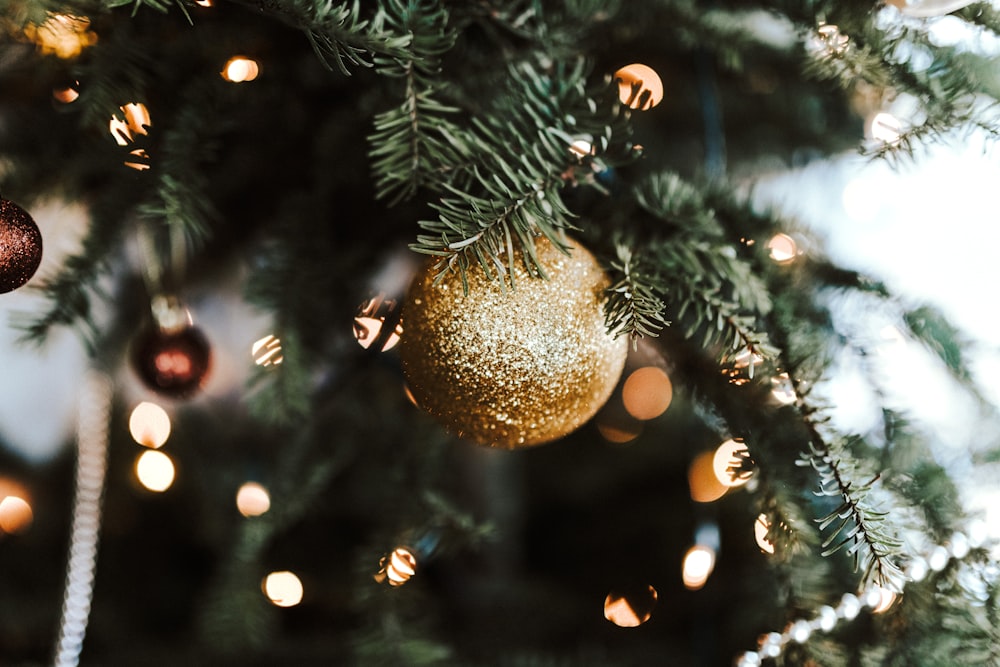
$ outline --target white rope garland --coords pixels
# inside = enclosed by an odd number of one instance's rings
[[[77,425],[78,456],[76,470],[76,489],[73,510],[68,562],[61,621],[54,659],[54,667],[74,667],[78,665],[88,621],[93,593],[101,518],[101,506],[107,462],[108,430],[112,392],[111,381],[103,374],[93,371],[84,378]]]

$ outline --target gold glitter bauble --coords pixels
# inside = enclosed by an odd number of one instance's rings
[[[432,260],[414,279],[403,307],[404,334],[400,346],[403,370],[415,402],[458,435],[481,444],[502,448],[516,448],[548,442],[569,434],[590,419],[608,399],[622,372],[627,352],[626,338],[615,340],[606,332],[603,308],[609,281],[593,255],[577,245],[568,256],[543,237],[536,241],[536,255],[548,279],[532,278],[516,256],[513,287],[489,280],[479,265],[468,269],[468,295],[457,272],[448,273],[436,286]]]

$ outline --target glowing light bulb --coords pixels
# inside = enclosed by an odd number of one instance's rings
[[[52,94],[54,99],[61,104],[69,104],[75,101],[79,98],[80,94],[78,89],[79,81],[75,81],[71,84],[55,87]]]
[[[242,56],[234,56],[228,60],[220,74],[225,80],[236,83],[253,81],[259,74],[259,65],[255,60]]]
[[[703,587],[714,569],[716,555],[714,550],[704,545],[695,545],[689,549],[684,558],[682,568],[682,578],[684,586],[690,590],[698,590]]]
[[[623,627],[637,627],[650,619],[657,600],[657,593],[654,587],[647,585],[628,590],[612,590],[605,599],[604,608],[605,618],[616,625]]]
[[[773,554],[775,550],[775,545],[766,538],[771,526],[767,516],[762,513],[758,517],[754,525],[755,540],[759,548],[764,552],[769,554]]]
[[[236,504],[239,511],[244,517],[252,517],[259,516],[267,512],[270,507],[270,496],[268,490],[260,484],[255,482],[246,482],[239,489],[236,496]]]
[[[616,71],[615,76],[619,86],[619,98],[622,103],[633,109],[642,110],[648,110],[659,104],[663,97],[663,87],[661,79],[653,69],[643,64],[634,63],[625,66]]]
[[[161,447],[167,440],[171,432],[171,421],[166,411],[159,405],[149,402],[141,402],[133,410],[130,416],[129,423],[130,434],[138,444],[155,449]]]
[[[264,367],[280,365],[283,361],[282,348],[280,339],[274,336],[269,334],[255,341],[252,346],[251,354],[256,364]]]
[[[34,43],[42,54],[51,54],[63,59],[70,59],[78,55],[86,48],[95,45],[98,38],[96,33],[89,30],[90,22],[89,18],[60,14],[49,14],[47,19],[40,25],[29,24],[24,31],[25,35]]]
[[[797,243],[790,235],[779,233],[773,236],[769,241],[767,245],[770,257],[773,261],[779,264],[787,264],[793,261],[796,257],[798,253]]]
[[[726,494],[729,488],[718,480],[714,467],[714,450],[698,454],[693,460],[688,470],[688,479],[691,497],[696,502],[707,503],[717,500]]]
[[[276,571],[268,574],[262,582],[262,590],[271,603],[279,607],[290,607],[298,605],[303,598],[304,588],[298,576],[289,571]]]
[[[354,320],[353,330],[356,339],[363,348],[367,349],[374,345],[380,346],[381,351],[387,351],[395,347],[403,333],[402,323],[398,320],[397,305],[396,300],[388,299],[381,294],[366,301],[360,305]],[[392,321],[396,322],[390,331],[388,327]]]
[[[716,450],[713,456],[713,467],[717,478],[720,483],[729,487],[737,487],[746,484],[752,476],[752,472],[744,470],[743,467],[748,449],[744,443],[735,439],[730,439],[723,442]]]
[[[138,480],[146,489],[156,492],[163,492],[171,486],[175,477],[175,467],[170,457],[160,451],[149,450],[142,453],[137,459],[135,469]]]
[[[650,420],[656,418],[666,411],[672,400],[672,384],[666,372],[655,366],[646,366],[631,373],[624,383],[622,390],[622,401],[627,412],[636,419],[643,420]]]
[[[0,532],[15,534],[26,531],[33,522],[33,512],[30,503],[23,497],[16,495],[8,495],[0,500]]]
[[[380,561],[380,569],[374,578],[378,583],[387,582],[394,587],[402,585],[411,579],[416,574],[416,556],[408,549],[402,546],[397,548],[387,557],[383,557]]]
[[[593,144],[589,139],[575,139],[570,145],[570,151],[575,155],[581,158],[588,156],[593,155],[595,151]]]

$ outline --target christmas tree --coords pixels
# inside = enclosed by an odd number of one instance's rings
[[[984,145],[1000,130],[996,52],[1000,15],[991,4],[941,0],[767,2],[447,0],[1,0],[0,92],[0,304],[5,308],[0,447],[0,662],[6,665],[256,664],[265,665],[999,665],[997,529],[971,499],[970,470],[995,480],[1000,454],[994,391],[973,365],[968,337],[940,307],[901,295],[891,280],[833,259],[810,222],[759,195],[779,174],[800,173],[843,156],[901,171],[932,161],[937,145]],[[921,359],[934,402],[960,400],[978,441],[942,456],[938,432],[892,397],[899,382],[882,364],[886,340]],[[849,429],[833,384],[849,370],[868,421]]]

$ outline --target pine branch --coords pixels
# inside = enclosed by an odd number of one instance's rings
[[[449,14],[437,0],[387,0],[385,19],[397,34],[413,34],[407,58],[376,57],[375,62],[379,72],[388,76],[402,78],[405,82],[404,103],[398,107],[382,113],[375,117],[375,132],[368,136],[378,198],[388,198],[391,205],[414,196],[419,188],[425,186],[433,188],[455,165],[467,161],[469,152],[462,131],[449,117],[459,110],[440,101],[437,96],[445,84],[440,79],[439,59],[454,45],[456,33],[448,27]]]
[[[664,317],[665,304],[656,294],[666,292],[666,287],[657,276],[644,274],[642,265],[628,245],[619,243],[616,247],[617,259],[612,261],[609,273],[615,282],[608,290],[608,298],[604,307],[606,329],[615,336],[628,335],[636,346],[638,338],[646,336],[657,337],[660,330],[670,324]]]
[[[902,544],[885,526],[887,514],[874,509],[867,498],[878,476],[865,483],[855,484],[849,477],[847,470],[852,465],[842,447],[833,447],[824,440],[808,416],[805,421],[812,435],[807,450],[797,464],[812,467],[819,476],[819,495],[840,498],[842,503],[827,515],[817,520],[821,531],[836,524],[822,545],[822,556],[829,556],[843,549],[853,558],[855,570],[862,570],[862,589],[874,584],[894,590],[900,590],[904,575],[894,561]]]
[[[435,269],[442,273],[457,270],[463,275],[475,263],[493,279],[509,275],[518,248],[531,275],[545,277],[534,254],[534,238],[542,235],[564,250],[569,250],[562,231],[573,228],[572,215],[559,194],[568,182],[591,184],[585,175],[602,166],[604,155],[614,159],[628,134],[627,117],[608,86],[602,86],[600,97],[587,93],[583,61],[570,65],[558,64],[544,71],[530,65],[515,66],[511,72],[512,93],[499,99],[503,107],[483,118],[473,118],[471,132],[474,163],[468,177],[468,188],[444,183],[445,196],[434,206],[439,218],[419,222],[423,232],[410,247],[417,252],[440,257]],[[583,159],[571,150],[572,143],[582,136],[592,143],[594,155]],[[465,185],[456,175],[455,183]]]
[[[406,58],[412,35],[395,33],[383,28],[387,24],[383,8],[379,7],[371,19],[362,18],[359,0],[350,1],[320,0],[314,3],[307,0],[234,0],[271,15],[303,31],[320,62],[329,70],[337,69],[344,75],[350,76],[348,66],[373,67],[375,55],[394,58]]]

